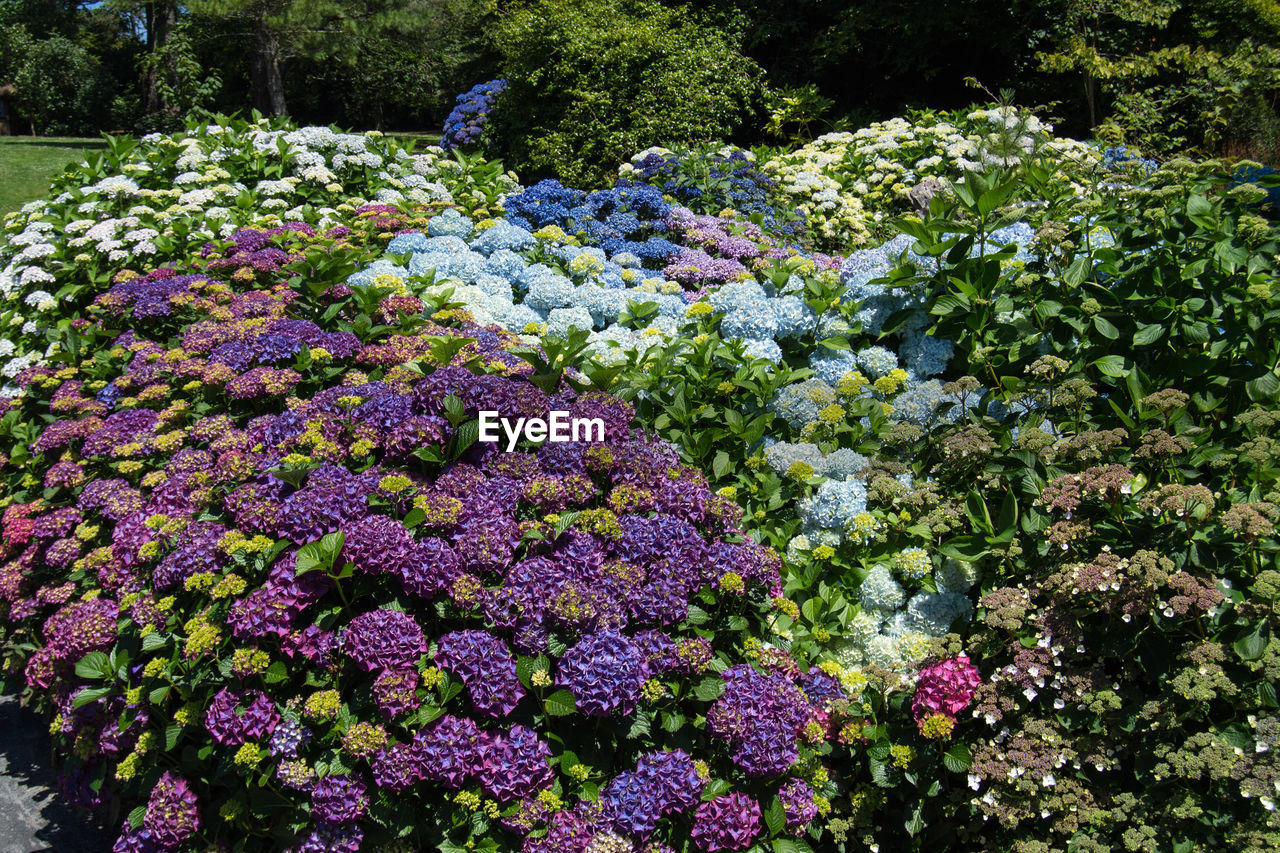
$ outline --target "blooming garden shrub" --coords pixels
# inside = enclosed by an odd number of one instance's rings
[[[305,203],[294,221],[245,208],[233,226],[173,242],[166,265],[106,254],[61,321],[43,324],[48,363],[20,365],[0,426],[8,484],[0,527],[6,672],[51,717],[70,799],[89,805],[119,799],[128,815],[117,849],[399,849],[567,851],[1076,850],[1274,849],[1276,558],[1274,282],[1277,234],[1256,187],[1232,187],[1233,168],[1183,162],[1106,172],[1096,155],[1003,108],[951,119],[957,138],[931,115],[813,144],[823,175],[872,212],[863,234],[781,215],[791,189],[733,152],[648,151],[604,191],[544,182],[522,189],[476,158],[441,168],[449,198],[348,201],[320,220]],[[481,407],[532,418],[559,408],[606,423],[606,442],[499,450],[476,440]],[[76,194],[28,211],[7,249],[11,271],[67,254],[65,223]],[[860,189],[866,167],[942,180],[932,203]],[[890,165],[844,159],[868,145]],[[48,269],[71,282],[76,263]]]

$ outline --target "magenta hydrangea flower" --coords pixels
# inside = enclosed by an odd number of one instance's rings
[[[557,683],[569,689],[574,695],[579,711],[592,716],[607,716],[616,710],[627,716],[633,711],[640,695],[641,688],[651,673],[646,656],[640,647],[623,634],[615,631],[603,631],[585,638],[567,652],[560,661]]]
[[[197,797],[186,780],[167,771],[161,777],[152,791],[142,825],[149,831],[156,844],[165,850],[174,849],[196,832],[201,825]]]
[[[965,654],[923,667],[919,675],[912,705],[913,713],[917,722],[933,714],[942,714],[954,720],[959,712],[969,703],[981,681],[978,671]]]
[[[423,630],[410,615],[399,611],[384,609],[365,613],[354,618],[344,631],[342,636],[346,652],[363,670],[370,671],[415,669],[419,657],[427,651],[428,646]]]
[[[362,819],[367,812],[369,802],[364,783],[358,777],[339,774],[325,777],[317,781],[312,790],[311,804],[313,816],[322,823],[339,825],[355,823]]]
[[[760,822],[760,812],[758,804],[745,793],[736,792],[717,797],[700,805],[697,810],[691,836],[698,850],[707,852],[725,850],[733,851],[745,849],[751,845],[759,832]]]
[[[517,675],[515,658],[505,643],[487,632],[479,630],[465,630],[448,633],[439,640],[436,661],[439,666],[458,676],[464,683],[477,710],[488,716],[498,718],[507,716],[524,696],[525,691]]]

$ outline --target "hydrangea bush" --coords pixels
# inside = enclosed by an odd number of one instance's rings
[[[1150,170],[1055,137],[1029,114],[1004,107],[957,116],[917,115],[758,160],[732,148],[642,152],[608,189],[518,184],[478,158],[433,160],[448,196],[370,195],[396,176],[368,171],[333,209],[245,202],[225,227],[160,233],[150,262],[109,246],[90,280],[66,257],[77,190],[15,217],[4,253],[17,300],[28,268],[64,277],[66,306],[17,338],[23,353],[0,424],[7,487],[0,527],[6,673],[50,717],[70,800],[125,805],[119,849],[424,849],[601,853],[975,848],[1018,851],[1274,849],[1276,536],[1274,290],[1277,233],[1263,188],[1232,184],[1235,166],[1171,162]],[[559,409],[606,423],[604,443],[500,449],[477,441],[480,408],[531,418]],[[280,152],[234,164],[247,176],[288,156],[289,137],[323,139],[325,130],[265,129]],[[855,216],[833,218],[809,202],[829,189]]]

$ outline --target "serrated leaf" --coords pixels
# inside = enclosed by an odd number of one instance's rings
[[[142,639],[141,647],[143,652],[151,652],[161,648],[167,644],[171,638],[169,634],[157,631],[152,631]]]
[[[92,688],[83,689],[77,693],[73,699],[72,705],[73,709],[78,708],[111,694],[113,689],[109,686],[104,687]]]
[[[545,698],[544,704],[547,714],[554,716],[567,716],[577,712],[576,701],[572,693],[566,689],[562,689],[551,694]]]
[[[698,700],[704,702],[710,702],[720,697],[726,688],[726,684],[723,678],[717,675],[707,675],[694,687],[693,694]]]
[[[75,674],[82,678],[93,680],[101,680],[112,677],[112,670],[109,658],[104,652],[94,651],[85,655],[75,666]]]
[[[142,805],[136,807],[130,811],[127,819],[130,825],[134,829],[141,827],[147,811],[147,806]]]
[[[785,811],[779,798],[776,794],[771,800],[768,807],[764,811],[763,815],[770,834],[775,836],[781,834],[785,826],[786,820]]]
[[[1100,315],[1093,316],[1093,324],[1096,330],[1104,337],[1110,340],[1116,340],[1119,336],[1119,331],[1115,325]]]
[[[958,773],[967,771],[972,764],[972,757],[967,747],[963,744],[953,744],[943,755],[943,763],[949,771]]]
[[[268,684],[274,684],[285,680],[288,676],[288,671],[283,661],[276,661],[269,666],[263,675],[264,681]]]
[[[1234,642],[1233,647],[1240,659],[1247,661],[1255,660],[1261,656],[1267,644],[1266,639],[1260,629]]]
[[[165,728],[165,751],[173,750],[181,735],[183,727],[176,724],[171,724]]]

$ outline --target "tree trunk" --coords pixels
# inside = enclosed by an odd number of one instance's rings
[[[263,113],[272,116],[283,116],[288,115],[280,66],[280,49],[277,33],[271,29],[264,18],[260,17],[255,22],[252,47],[251,70],[254,107]]]
[[[178,6],[173,0],[154,0],[145,4],[147,52],[153,55],[164,48],[178,22]],[[171,56],[162,64],[152,64],[143,81],[145,110],[149,113],[172,112],[176,110],[175,105],[167,103],[161,81],[167,76],[170,90],[175,83],[176,69]]]

